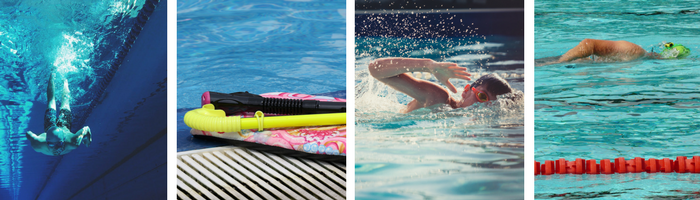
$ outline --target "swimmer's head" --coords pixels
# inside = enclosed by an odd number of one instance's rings
[[[65,145],[63,141],[58,141],[60,142],[47,142],[47,145],[52,152],[55,156],[61,155],[61,154],[65,149]]]
[[[483,85],[487,91],[488,92],[496,96],[512,92],[513,91],[508,82],[507,81],[496,74],[488,74],[482,76],[471,84],[472,87],[477,87]]]
[[[664,44],[664,48],[662,52],[660,53],[661,57],[667,59],[678,58],[682,58],[686,57],[691,54],[690,53],[690,49],[687,48],[680,44],[675,44],[671,42],[667,42],[669,43]]]
[[[48,147],[52,152],[52,153],[57,156],[62,154],[61,153],[65,150],[65,144],[62,138],[62,136],[64,135],[63,131],[66,131],[60,128],[54,127],[52,127],[47,130],[46,139],[46,143]]]
[[[510,86],[507,81],[496,74],[488,74],[482,76],[471,84],[465,90],[462,94],[463,101],[461,107],[469,106],[477,102],[484,102],[484,100],[489,101],[496,100],[498,95],[509,93],[514,91]],[[482,92],[486,93],[486,97],[483,96]]]

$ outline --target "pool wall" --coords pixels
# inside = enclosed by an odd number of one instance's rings
[[[55,157],[48,156],[35,152],[28,144],[23,146],[20,157],[22,161],[20,185],[14,188],[14,194],[0,193],[0,198],[7,199],[5,195],[13,196],[18,199],[165,199],[167,178],[166,167],[167,158],[166,123],[166,93],[167,47],[166,26],[167,1],[161,1],[146,24],[115,74],[104,90],[83,124],[73,123],[74,127],[90,126],[93,136],[91,147],[81,146],[72,152],[63,156]],[[46,104],[35,102],[31,109],[29,127],[41,127]]]

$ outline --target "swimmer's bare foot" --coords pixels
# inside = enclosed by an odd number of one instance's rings
[[[77,132],[80,134],[79,139],[79,140],[81,143],[86,145],[88,148],[92,141],[91,135],[91,131],[89,127],[87,125]],[[78,146],[80,144],[79,142]]]

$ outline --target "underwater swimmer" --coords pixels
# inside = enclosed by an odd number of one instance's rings
[[[538,64],[538,66],[566,62],[593,61],[618,62],[623,62],[630,61],[642,58],[663,59],[684,58],[690,54],[690,50],[682,45],[678,44],[668,43],[664,44],[664,48],[661,53],[648,52],[638,45],[627,41],[616,41],[589,39],[584,39],[575,47],[571,49],[554,61],[546,62],[542,64]],[[592,58],[591,56],[597,56]]]
[[[64,80],[63,99],[58,118],[56,120],[56,101],[54,97],[54,77],[52,73],[47,89],[48,107],[45,113],[44,122],[44,133],[37,135],[30,131],[26,132],[26,137],[30,142],[35,151],[52,156],[64,155],[70,152],[81,144],[89,146],[92,140],[90,128],[87,125],[75,133],[70,132],[72,116],[69,104],[70,100],[68,84],[66,80]]]
[[[456,63],[436,62],[430,59],[400,58],[381,58],[370,62],[368,66],[370,74],[376,79],[396,90],[406,94],[414,99],[400,112],[407,113],[417,109],[439,104],[447,104],[454,108],[466,107],[478,102],[485,102],[496,100],[498,95],[509,93],[513,91],[509,84],[503,79],[497,75],[493,74],[484,75],[466,87],[459,101],[451,97],[446,89],[434,83],[412,77],[408,72],[427,72],[433,74],[437,80],[446,86],[451,91],[455,93],[457,92],[456,88],[448,79],[455,78],[466,80],[471,80],[471,74],[467,72],[465,67],[459,67]]]

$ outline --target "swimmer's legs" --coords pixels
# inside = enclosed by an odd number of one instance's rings
[[[48,102],[46,112],[45,110],[44,123],[44,130],[46,133],[50,127],[56,126],[56,102],[54,94],[54,77],[53,72],[50,76],[49,82],[47,88],[47,98]]]
[[[71,130],[72,120],[72,114],[70,108],[70,91],[69,89],[67,80],[64,80],[63,89],[63,96],[62,103],[60,109],[58,118],[56,124],[56,126],[60,127],[64,127],[68,129],[69,130]]]
[[[54,95],[54,75],[55,74],[51,73],[49,81],[47,88],[47,94],[48,104],[48,108],[46,109],[51,109],[56,110],[56,103]]]
[[[70,111],[70,92],[67,80],[64,79],[63,90],[63,97],[62,102],[61,109],[65,109],[69,111]]]

